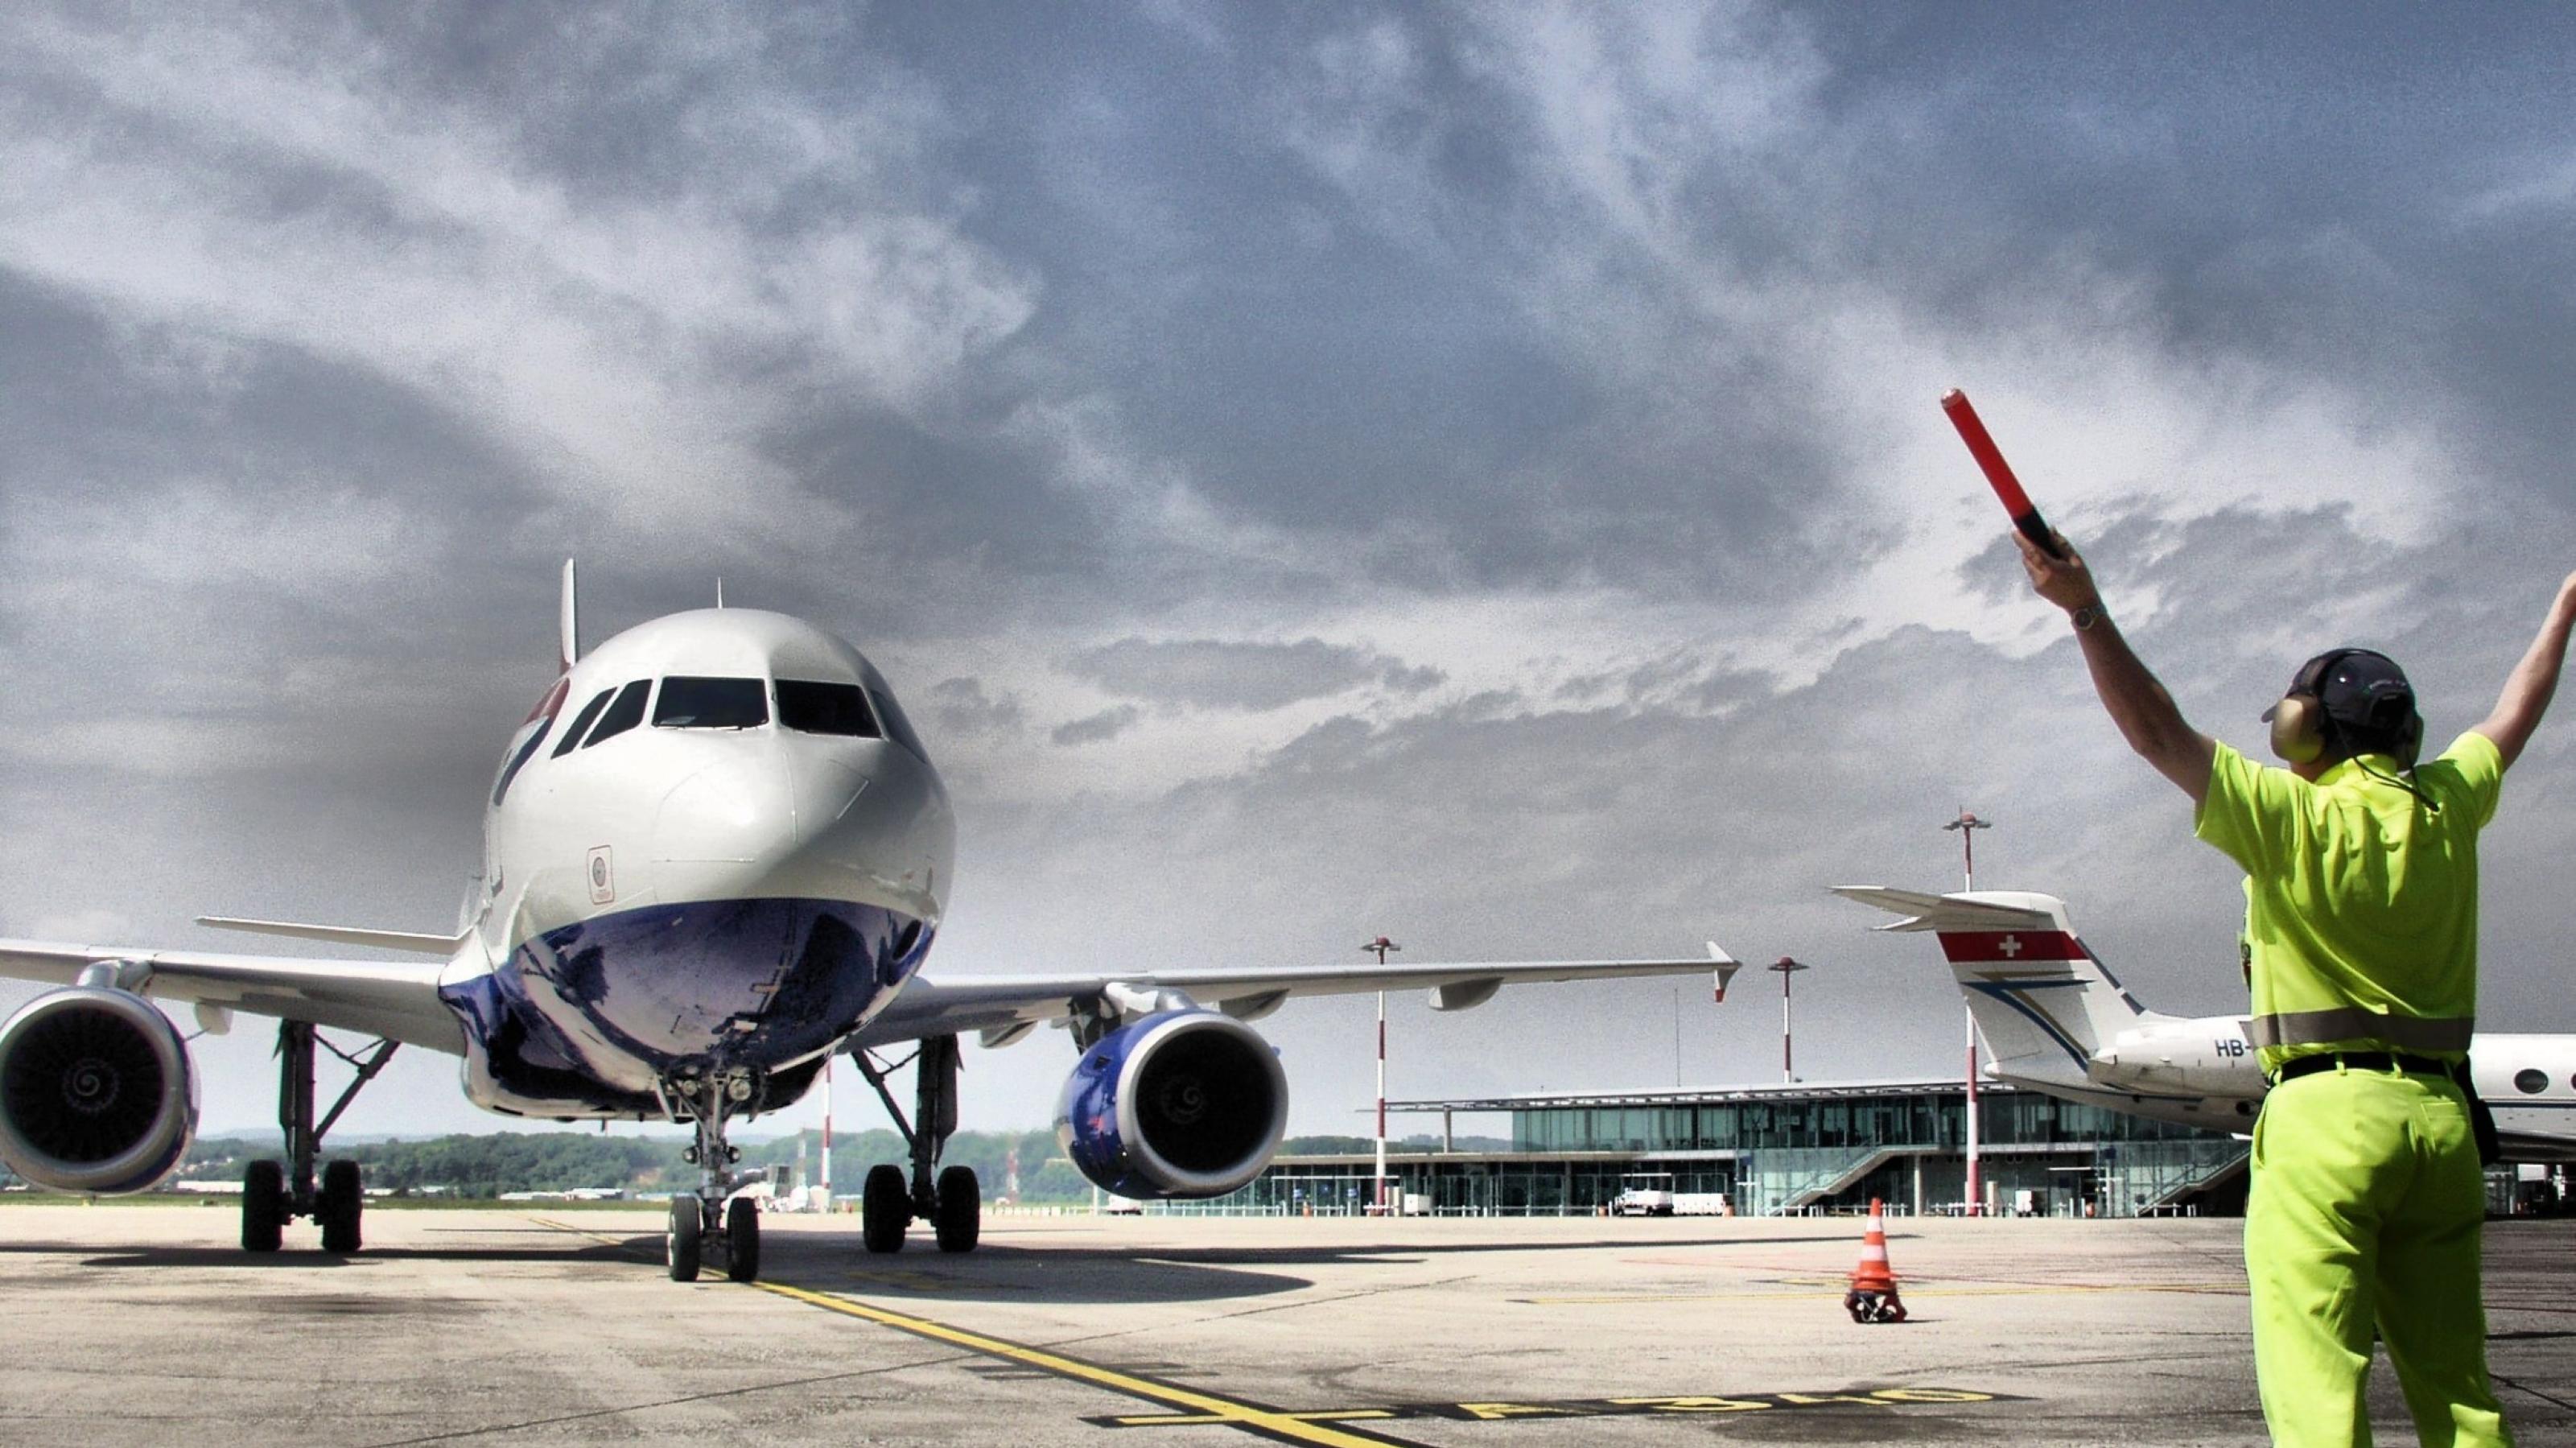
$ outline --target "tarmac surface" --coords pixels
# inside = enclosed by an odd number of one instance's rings
[[[302,1224],[275,1257],[245,1257],[231,1204],[0,1208],[0,1296],[8,1366],[0,1375],[0,1441],[11,1443],[648,1443],[742,1439],[839,1443],[1195,1448],[1253,1441],[1511,1448],[1704,1441],[2079,1444],[2265,1442],[2251,1370],[2238,1221],[1890,1221],[1890,1251],[1911,1321],[1860,1327],[1840,1305],[1861,1232],[1852,1219],[1466,1220],[988,1217],[978,1252],[943,1256],[919,1226],[900,1256],[869,1257],[850,1216],[767,1218],[762,1285],[666,1279],[656,1211],[370,1211],[362,1255],[324,1256]],[[2523,1444],[2576,1443],[2576,1221],[2491,1223],[2486,1241],[2491,1362]],[[2382,1441],[2413,1439],[2384,1358],[2372,1394]]]

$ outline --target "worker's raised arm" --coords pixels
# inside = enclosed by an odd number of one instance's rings
[[[2129,646],[2101,606],[2099,593],[2081,556],[2059,535],[2053,535],[2065,557],[2054,559],[2026,537],[2014,535],[2034,587],[2039,595],[2069,612],[2097,694],[2131,748],[2191,798],[2196,810],[2206,797],[2216,741],[2190,727],[2170,695]]]
[[[2508,678],[2491,715],[2472,729],[2495,743],[2505,767],[2510,767],[2525,747],[2553,697],[2576,616],[2576,574],[2571,574],[2562,584],[2534,641]]]

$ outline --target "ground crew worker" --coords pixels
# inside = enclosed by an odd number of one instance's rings
[[[2350,1445],[2370,1442],[2364,1395],[2374,1330],[2386,1345],[2424,1444],[2510,1444],[2485,1364],[2479,1253],[2485,1194],[2464,1064],[2476,1009],[2477,833],[2493,816],[2503,771],[2518,757],[2553,695],[2576,614],[2576,574],[2569,577],[2490,715],[2429,764],[2415,765],[2423,725],[2402,670],[2375,651],[2338,649],[2310,660],[2266,719],[2290,769],[2262,767],[2192,727],[2110,622],[2086,564],[2059,539],[2062,561],[2015,534],[2036,592],[2069,613],[2097,693],[2132,748],[2195,801],[2197,833],[2245,869],[2253,1036],[2272,1087],[2256,1125],[2245,1236],[2258,1382],[2275,1443]]]

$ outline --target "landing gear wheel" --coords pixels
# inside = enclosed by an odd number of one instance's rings
[[[702,1204],[694,1194],[680,1193],[671,1198],[669,1223],[666,1235],[666,1257],[670,1279],[679,1282],[694,1282],[699,1274],[702,1258],[704,1215]]]
[[[360,1168],[357,1162],[343,1160],[326,1163],[315,1212],[321,1228],[321,1247],[327,1253],[347,1255],[360,1251],[363,1198]]]
[[[280,1249],[286,1213],[283,1163],[273,1160],[258,1160],[250,1163],[245,1171],[241,1241],[244,1251],[254,1253],[273,1253]]]
[[[863,1243],[869,1252],[890,1253],[901,1250],[911,1217],[911,1204],[902,1169],[890,1164],[881,1164],[871,1168],[864,1181],[862,1200]]]
[[[974,1250],[980,1231],[980,1191],[978,1181],[972,1169],[964,1166],[952,1166],[943,1170],[937,1179],[934,1224],[938,1246],[942,1252],[959,1253]]]
[[[736,1197],[727,1205],[726,1218],[727,1277],[732,1281],[747,1283],[755,1280],[758,1274],[760,1257],[760,1224],[757,1204],[752,1199]]]

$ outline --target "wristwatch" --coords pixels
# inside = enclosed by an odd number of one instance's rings
[[[2070,617],[2076,631],[2088,631],[2108,615],[2098,598],[2096,601],[2072,611]]]

